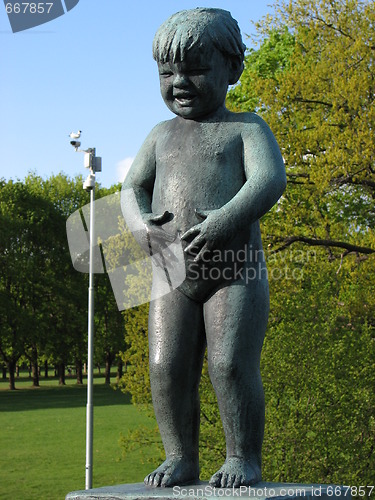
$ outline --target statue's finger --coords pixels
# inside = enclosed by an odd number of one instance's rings
[[[151,216],[149,220],[154,223],[157,224],[162,224],[170,220],[171,215],[173,215],[168,211],[166,211],[162,214],[155,214]]]
[[[194,259],[194,262],[200,262],[198,261],[202,260],[204,253],[209,250],[208,245],[209,244],[205,243],[199,252]]]
[[[195,209],[195,213],[198,218],[203,221],[204,220],[207,218],[210,212],[210,211],[198,209],[199,208]]]
[[[195,225],[197,226],[194,226],[185,232],[181,237],[182,241],[183,240],[189,239],[192,236],[198,235],[199,234],[201,230],[200,225]]]
[[[198,254],[202,245],[202,242],[199,240],[196,239],[188,245],[184,250],[184,253],[189,254],[195,256]]]

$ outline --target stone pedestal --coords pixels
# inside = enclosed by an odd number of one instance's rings
[[[128,484],[71,492],[66,496],[66,500],[97,500],[101,499],[114,500],[207,500],[219,498],[230,499],[241,498],[256,500],[289,500],[299,498],[311,500],[331,500],[337,498],[341,500],[351,500],[350,489],[345,486],[277,483],[261,482],[251,487],[229,488],[214,488],[204,481],[194,484],[169,488],[157,488],[147,487],[142,483]]]

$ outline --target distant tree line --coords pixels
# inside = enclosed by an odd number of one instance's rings
[[[17,364],[26,363],[31,366],[33,385],[38,386],[41,367],[45,376],[50,365],[56,367],[60,384],[64,384],[67,365],[74,366],[78,383],[82,383],[83,366],[87,359],[87,294],[88,280],[87,275],[76,271],[73,267],[69,251],[66,232],[66,221],[71,214],[89,202],[89,196],[82,188],[82,177],[71,179],[62,174],[43,179],[31,173],[22,181],[0,180],[0,362],[8,374],[10,389],[15,389],[15,373]],[[118,311],[107,275],[95,275],[95,284],[97,299],[95,306],[95,362],[105,366],[105,379],[109,384],[111,367],[116,361],[121,369],[122,361],[118,353],[124,349],[124,326],[122,314]],[[104,196],[118,190],[121,186],[115,186],[109,190],[102,188],[97,189],[97,197]]]

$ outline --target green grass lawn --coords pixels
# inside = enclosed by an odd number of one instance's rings
[[[47,385],[44,380],[40,388],[30,389],[30,380],[18,380],[16,384],[19,389],[15,391],[5,390],[8,386],[5,380],[0,383],[0,499],[19,500],[45,500],[63,499],[69,491],[85,488],[85,463],[86,387],[74,385],[74,379],[67,379],[67,386]],[[93,487],[142,481],[151,466],[147,463],[143,463],[148,456],[152,457],[156,450],[148,449],[142,459],[139,451],[129,452],[124,459],[119,442],[121,435],[142,424],[153,429],[154,422],[129,403],[129,397],[121,392],[103,384],[103,379],[96,378],[94,388],[94,440]],[[49,385],[58,383],[49,381]]]

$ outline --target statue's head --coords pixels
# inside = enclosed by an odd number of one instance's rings
[[[245,48],[238,25],[229,12],[221,9],[205,8],[199,8],[177,12],[161,25],[156,34],[153,43],[153,56],[158,64],[162,96],[168,107],[176,114],[186,118],[195,118],[209,113],[213,111],[224,102],[228,86],[237,82],[243,70],[243,65]],[[204,97],[200,91],[205,92]]]

